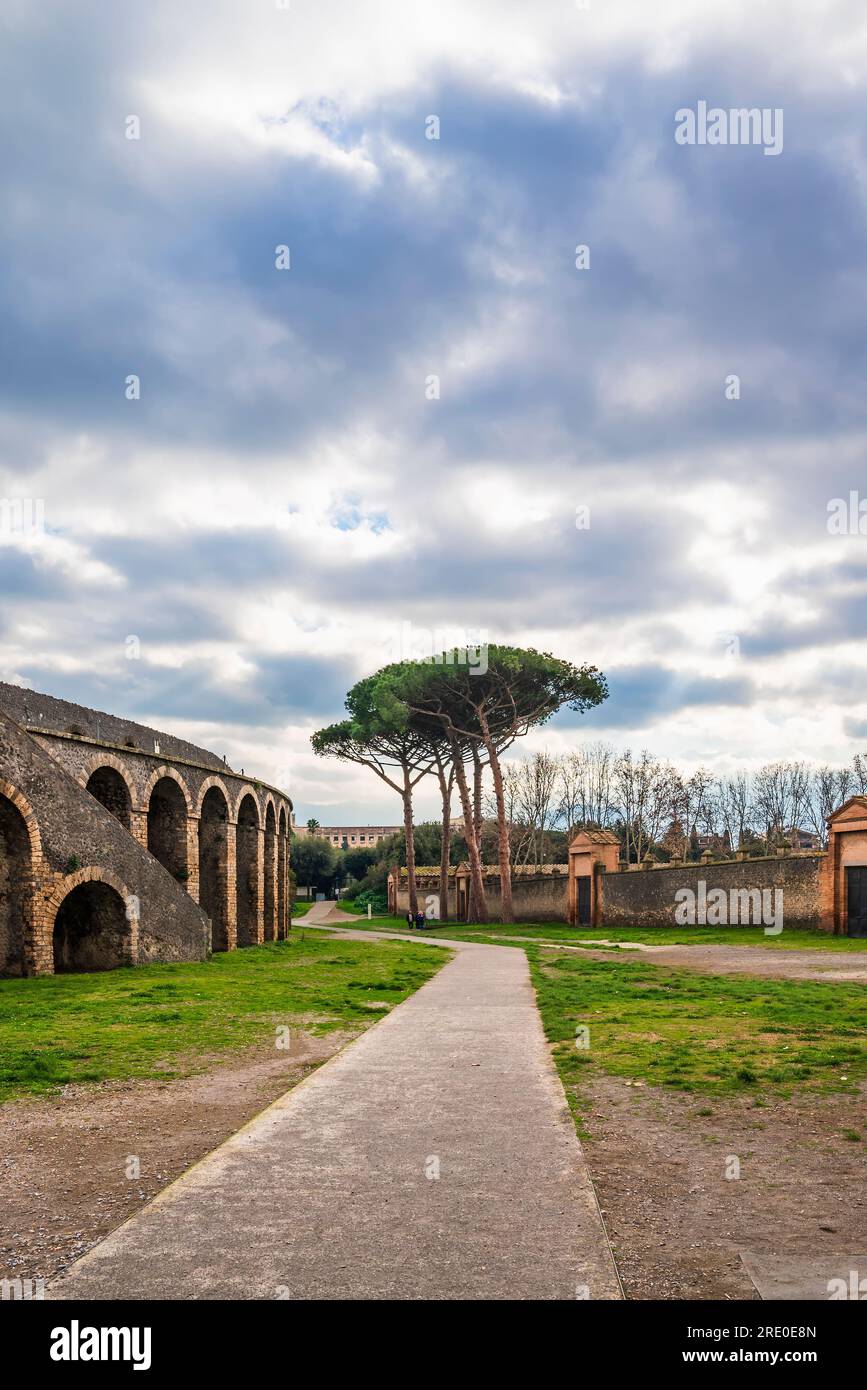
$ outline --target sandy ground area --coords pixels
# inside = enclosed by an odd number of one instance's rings
[[[706,974],[729,974],[738,973],[796,979],[810,979],[829,982],[867,983],[867,953],[772,949],[765,949],[759,946],[687,945],[658,946],[627,943],[632,949],[626,951],[615,947],[609,951],[578,947],[589,956],[601,958],[649,958],[652,962],[667,966],[691,968]]]
[[[628,1299],[749,1299],[758,1297],[739,1257],[740,1249],[773,1255],[818,1256],[857,1255],[867,1249],[867,1086],[859,1096],[800,1096],[791,1100],[767,1098],[760,1108],[747,1098],[699,1099],[601,1076],[582,1088],[592,1105],[586,1121],[592,1136],[583,1146]],[[860,1130],[864,1141],[855,1143],[842,1137],[845,1130]],[[740,1178],[727,1178],[726,1173],[736,1171],[731,1159],[739,1159]]]
[[[340,1048],[356,1034],[338,1031],[322,1036],[294,1033],[292,1051],[275,1058],[273,1048],[249,1050],[218,1060],[206,1072],[181,1080],[110,1083],[66,1087],[58,1096],[4,1104],[0,1113],[0,1278],[51,1278],[63,1270],[184,1171]],[[131,1157],[139,1160],[139,1177],[129,1177]]]

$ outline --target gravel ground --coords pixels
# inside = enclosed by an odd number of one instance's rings
[[[0,1189],[2,1193],[2,1224],[0,1228],[0,1278],[53,1278],[163,1188],[342,1046],[355,1034],[335,1031],[324,1036],[293,1035],[293,1051],[275,1058],[273,1048],[248,1050],[217,1061],[202,1074],[180,1080],[119,1082],[65,1087],[60,1095],[0,1105]],[[127,1177],[130,1157],[140,1159],[140,1177]]]
[[[600,1076],[582,1087],[582,1093],[591,1102],[586,1122],[592,1136],[583,1146],[628,1299],[750,1299],[758,1297],[739,1257],[740,1249],[770,1255],[823,1256],[859,1254],[867,1247],[867,1086],[859,1096],[801,1096],[791,1100],[768,1098],[761,1108],[746,1098],[700,1099]],[[732,1156],[740,1161],[740,1179],[727,1178]],[[844,1130],[860,1130],[863,1142],[845,1140]]]

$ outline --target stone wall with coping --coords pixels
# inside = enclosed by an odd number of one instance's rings
[[[705,883],[707,892],[721,888],[729,898],[732,890],[782,889],[784,928],[818,928],[821,923],[822,876],[825,853],[795,853],[751,859],[632,868],[600,874],[598,882],[601,899],[601,926],[671,927],[678,925],[675,919],[677,890],[686,888],[697,894],[699,883]]]

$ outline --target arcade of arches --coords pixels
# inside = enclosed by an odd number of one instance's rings
[[[289,816],[270,796],[241,791],[234,815],[228,791],[232,779],[205,778],[197,810],[194,793],[176,772],[159,768],[149,783],[137,785],[115,760],[85,768],[79,781],[202,908],[211,922],[211,949],[216,952],[286,939],[289,929]],[[103,970],[136,963],[137,949],[127,904],[109,869],[94,868],[81,883],[82,872],[50,870],[35,853],[39,843],[37,819],[26,805],[27,817],[19,810],[17,788],[10,788],[10,796],[0,794],[0,976],[20,976],[35,973]]]

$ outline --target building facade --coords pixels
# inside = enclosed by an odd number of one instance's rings
[[[367,848],[374,847],[383,839],[402,831],[404,826],[368,825],[349,826],[317,826],[312,832],[316,836],[327,839],[337,848]],[[293,825],[293,833],[304,837],[311,833],[307,826]]]

